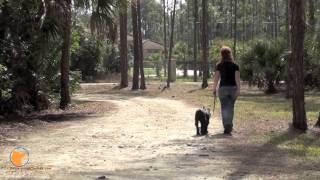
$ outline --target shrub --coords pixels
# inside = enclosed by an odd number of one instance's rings
[[[271,41],[262,40],[258,40],[254,42],[249,50],[241,56],[241,69],[242,79],[250,82],[250,84],[253,83],[258,84],[259,88],[266,87],[265,93],[270,94],[277,92],[275,87],[275,83],[280,80],[285,68],[284,69],[286,62],[280,57],[284,51],[284,45],[283,41],[279,40]]]

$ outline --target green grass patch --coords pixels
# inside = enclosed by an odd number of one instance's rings
[[[238,120],[245,121],[266,120],[275,121],[282,120],[286,120],[290,121],[292,118],[292,103],[290,99],[286,99],[283,94],[270,95],[266,95],[262,92],[254,89],[250,90],[247,89],[243,91],[241,95],[237,100],[235,108],[235,115]],[[305,101],[308,120],[312,123],[315,123],[319,113],[320,109],[320,95],[316,93],[307,93],[306,96]],[[198,95],[202,103],[207,104],[212,104],[212,95],[211,91],[197,91]]]
[[[277,149],[283,150],[291,154],[291,155],[298,156],[304,158],[309,161],[318,162],[320,161],[320,139],[317,135],[310,133],[301,134],[297,133],[286,133],[282,134],[270,134],[266,136],[269,144],[269,146],[279,148]]]
[[[292,121],[292,99],[286,99],[283,93],[272,95],[266,95],[261,91],[254,88],[250,89],[243,87],[241,94],[236,103],[235,112],[235,127],[238,132],[245,134],[246,138],[250,141],[260,144],[264,148],[272,148],[269,150],[284,152],[297,158],[303,158],[304,162],[310,162],[315,163],[320,161],[320,136],[309,132],[305,134],[291,132],[287,132],[288,125],[286,124]],[[315,123],[318,117],[318,114],[320,110],[320,96],[319,92],[307,92],[306,95],[305,102],[309,126],[312,127]],[[195,99],[199,104],[212,107],[213,103],[213,96],[211,90],[202,90],[198,87],[189,88],[188,92],[189,96]],[[214,115],[215,117],[219,116],[220,106],[219,99],[216,105],[217,108]]]

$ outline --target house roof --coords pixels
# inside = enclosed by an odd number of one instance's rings
[[[143,49],[146,50],[158,50],[162,51],[164,50],[164,46],[162,44],[152,41],[148,39],[144,39],[146,40],[143,40]]]
[[[143,39],[143,49],[146,50],[155,50],[162,51],[164,50],[164,46],[161,44],[153,41],[149,39]],[[132,44],[133,42],[133,36],[130,34],[127,35],[127,40],[129,44]]]

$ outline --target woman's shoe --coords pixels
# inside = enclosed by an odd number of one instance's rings
[[[226,125],[225,127],[224,134],[229,135],[231,135],[231,133],[233,129],[232,125]]]

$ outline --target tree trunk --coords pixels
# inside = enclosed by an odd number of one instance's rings
[[[291,49],[290,34],[290,29],[289,31],[290,25],[290,20],[289,16],[290,16],[289,10],[290,12],[289,5],[289,0],[285,0],[285,6],[286,4],[285,11],[285,28],[286,44],[288,49]],[[286,80],[285,78],[286,84],[286,97],[287,99],[292,98],[292,83],[290,71],[290,61],[291,55],[289,55],[286,64]]]
[[[121,5],[119,13],[120,25],[120,54],[121,72],[121,77],[120,88],[124,88],[128,87],[128,69],[127,50],[127,1],[125,0],[121,0]]]
[[[197,56],[198,50],[197,52],[198,48],[197,46],[198,42],[198,23],[197,25],[198,21],[198,0],[194,0],[194,51],[193,49],[194,53],[194,59],[193,66],[194,72],[194,76],[193,78],[194,82],[197,82]]]
[[[286,5],[285,10],[285,28],[286,40],[287,46],[289,49],[291,44],[290,41],[290,29],[289,31],[290,25],[290,19],[289,21],[290,17],[289,19],[290,13],[289,4],[289,0],[285,0]]]
[[[171,74],[171,63],[172,53],[173,47],[174,31],[175,20],[176,6],[176,0],[174,0],[174,7],[172,15],[171,29],[170,40],[169,58],[168,65],[168,75],[167,84],[167,88],[170,88]]]
[[[274,20],[274,38],[278,38],[279,31],[278,28],[278,0],[275,0],[273,1],[274,5],[273,3],[274,10],[273,14]]]
[[[259,1],[257,0],[255,0],[255,15],[256,19],[255,24],[255,35],[260,35],[262,30],[261,30],[263,25],[261,23],[262,19],[261,14],[263,13],[259,13]]]
[[[252,3],[256,1],[251,0],[252,6],[252,15],[251,13],[252,17],[251,34],[251,39],[254,39],[255,31],[255,17],[256,19],[255,14],[255,5],[256,4]]]
[[[141,15],[140,0],[137,0],[137,10],[138,20],[137,18],[138,24],[138,28],[139,44],[139,54],[140,62],[139,60],[140,68],[140,72],[141,80],[140,89],[145,90],[146,88],[145,78],[144,71],[144,67],[143,60],[144,62],[143,51],[143,44],[142,40],[141,23]]]
[[[277,88],[276,90],[275,85],[273,80],[268,80],[267,83],[267,90],[264,92],[267,94],[273,94],[277,93]]]
[[[305,0],[290,0],[290,9],[291,17],[290,15],[291,31],[291,40],[292,56],[290,59],[290,69],[292,77],[293,89],[293,127],[300,130],[305,131],[307,130],[307,123],[305,107],[304,88],[304,49],[305,27]]]
[[[230,3],[230,40],[234,35],[233,29],[234,23],[234,19],[233,21],[234,17],[233,18],[234,14],[234,4],[235,0],[231,0]]]
[[[308,9],[309,9],[308,12],[309,10],[308,17],[308,21],[309,21],[308,23],[310,27],[310,32],[313,33],[315,32],[316,19],[315,18],[315,1],[313,0],[308,0],[308,6],[309,4]]]
[[[134,58],[133,77],[133,81],[132,90],[138,90],[139,88],[139,72],[140,74],[139,66],[140,60],[139,43],[138,24],[138,20],[137,9],[136,5],[137,1],[136,0],[132,0],[131,4],[132,18],[133,37],[134,47]]]
[[[192,32],[190,31],[192,26],[190,26],[190,1],[192,0],[188,0],[186,1],[187,3],[187,52],[188,62],[190,59],[192,50],[191,52],[192,41],[191,38],[191,34]],[[185,68],[188,72],[189,67],[190,69],[189,63],[185,65]]]
[[[208,59],[208,53],[209,55],[208,48],[208,0],[202,0],[202,14],[203,12],[202,19],[202,41],[203,59],[203,68],[202,66],[203,73],[203,77],[202,88],[204,89],[208,87],[208,81],[209,71],[208,66],[209,68]]]
[[[186,60],[186,55],[184,55],[184,59],[183,72],[183,77],[186,78],[188,77],[188,68]]]
[[[292,98],[292,92],[293,94],[292,89],[293,89],[292,84],[292,76],[290,70],[290,62],[291,56],[290,54],[288,58],[290,58],[286,61],[288,61],[286,64],[286,80],[285,78],[286,82],[286,98],[288,99]]]
[[[273,38],[274,29],[273,26],[273,22],[274,18],[272,18],[273,14],[273,4],[272,0],[266,0],[265,3],[265,14],[266,28],[265,30],[266,38]]]
[[[234,49],[233,55],[234,53],[234,58],[236,58],[237,44],[237,8],[238,0],[233,0],[235,1],[234,6],[234,46],[233,51]]]
[[[247,27],[246,23],[247,15],[247,7],[246,0],[243,0],[242,4],[243,6],[244,15],[243,20],[243,33],[242,37],[243,49],[244,51],[245,43],[245,42],[247,38],[247,31],[246,27]]]
[[[164,65],[164,76],[168,75],[167,74],[167,70],[166,66],[168,57],[167,56],[167,24],[166,15],[167,17],[166,10],[166,2],[167,1],[163,0],[163,12],[164,28],[164,63],[163,61]]]
[[[69,86],[69,74],[70,68],[69,70],[70,62],[70,58],[71,38],[71,25],[72,21],[71,18],[72,14],[71,5],[71,0],[66,1],[67,10],[65,14],[65,23],[63,29],[63,37],[62,52],[60,65],[61,71],[61,88],[60,93],[61,97],[60,106],[61,109],[65,109],[71,101],[70,97]]]
[[[160,62],[156,64],[156,75],[159,79],[161,76],[161,65],[162,67],[161,62]]]

